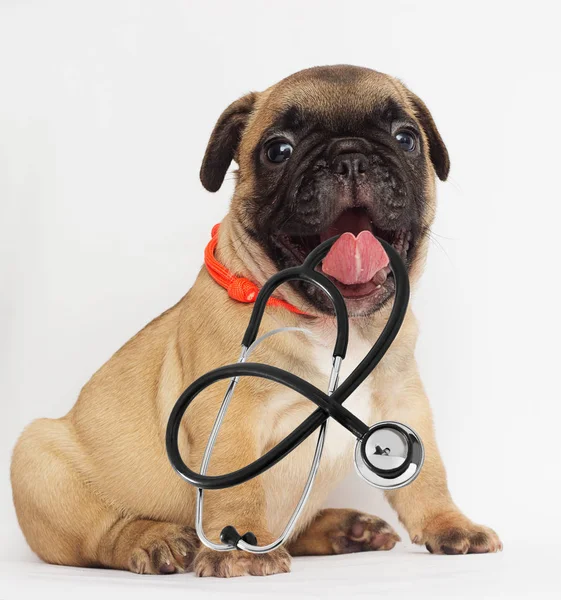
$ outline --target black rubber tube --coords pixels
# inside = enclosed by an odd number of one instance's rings
[[[242,341],[243,346],[248,347],[255,341],[268,300],[276,288],[286,282],[293,280],[301,280],[315,285],[324,291],[333,303],[337,322],[337,335],[333,355],[345,358],[348,342],[348,314],[344,300],[334,284],[326,277],[310,268],[304,265],[279,272],[268,280],[258,294],[250,320]]]
[[[169,421],[166,443],[169,458],[176,471],[189,482],[204,489],[219,489],[236,485],[260,474],[275,464],[293,450],[308,437],[308,434],[303,435],[299,426],[278,444],[257,460],[238,470],[224,475],[212,476],[203,475],[192,471],[184,462],[178,449],[178,437],[182,417],[193,400],[207,387],[218,381],[235,377],[250,376],[264,378],[285,385],[316,404],[320,408],[316,411],[321,417],[321,422],[331,417],[359,438],[363,437],[368,431],[368,426],[340,404],[312,384],[289,372],[273,366],[257,363],[237,363],[212,370],[196,380],[185,390],[173,409]]]

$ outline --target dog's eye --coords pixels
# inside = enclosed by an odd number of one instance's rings
[[[395,134],[395,138],[400,145],[404,151],[411,152],[416,148],[416,138],[412,132],[402,130]]]
[[[289,159],[293,151],[293,148],[291,144],[285,141],[279,141],[271,143],[267,149],[266,155],[269,161],[275,163],[280,163],[284,162]]]

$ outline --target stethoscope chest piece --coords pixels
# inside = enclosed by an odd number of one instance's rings
[[[410,484],[420,473],[424,460],[424,449],[420,437],[410,428],[404,424],[391,421],[383,421],[372,426],[364,436],[357,441],[355,449],[355,465],[359,475],[371,485],[379,489],[388,490],[396,489]]]

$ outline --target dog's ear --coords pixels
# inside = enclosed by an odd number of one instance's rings
[[[424,130],[427,136],[429,144],[430,157],[437,175],[443,181],[447,179],[450,168],[450,161],[447,149],[441,137],[430,112],[424,102],[412,92],[408,91],[408,96],[413,105],[415,114]]]
[[[255,104],[257,93],[252,92],[240,98],[226,108],[218,120],[211,134],[202,163],[200,173],[200,178],[203,185],[208,191],[215,192],[219,190],[232,160],[236,159],[238,146],[244,129]]]

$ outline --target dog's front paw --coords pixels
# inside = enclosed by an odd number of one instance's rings
[[[168,574],[187,571],[191,570],[193,559],[200,543],[193,528],[169,523],[154,522],[149,524],[134,542],[128,563],[128,568],[133,572],[141,574]]]
[[[329,534],[334,554],[340,554],[366,551],[391,550],[401,538],[386,521],[375,516],[359,512],[349,511],[349,514],[345,516]]]
[[[497,534],[490,528],[475,524],[458,512],[448,512],[437,516],[430,520],[421,533],[413,537],[413,542],[425,545],[428,551],[434,554],[458,555],[459,554],[496,552],[502,550],[503,546]]]
[[[262,576],[290,572],[291,557],[283,547],[265,554],[252,554],[247,552],[236,550],[229,552],[217,552],[205,547],[198,552],[194,562],[194,573],[200,577],[235,577],[247,575]]]

